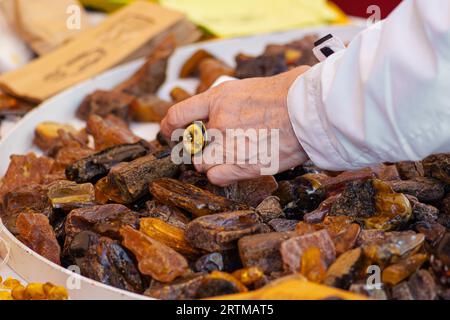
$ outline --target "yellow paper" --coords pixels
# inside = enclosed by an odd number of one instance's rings
[[[233,0],[220,1],[199,0],[161,0],[160,3],[168,7],[173,8],[186,13],[191,20],[200,25],[215,35],[222,37],[229,37],[281,31],[302,27],[318,25],[333,22],[340,18],[338,13],[329,6],[326,0]]]

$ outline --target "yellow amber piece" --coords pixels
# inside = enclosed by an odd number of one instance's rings
[[[306,250],[302,256],[301,261],[300,273],[305,276],[308,280],[316,283],[320,283],[325,277],[327,269],[327,267],[321,253],[320,249],[316,247],[311,247]]]
[[[19,285],[12,289],[11,294],[13,299],[16,300],[26,300],[26,296],[25,292],[26,288],[22,285]]]
[[[421,266],[428,258],[426,254],[416,254],[411,256],[396,263],[391,265],[384,270],[382,274],[382,281],[387,284],[393,286],[399,283],[410,276],[420,268]]]
[[[240,281],[232,275],[228,273],[219,271],[214,271],[206,277],[216,279],[223,279],[235,284],[236,288],[242,293],[244,292],[248,292],[248,290],[246,286]]]
[[[176,251],[186,256],[195,257],[199,255],[199,251],[192,247],[185,239],[185,232],[181,229],[167,223],[159,219],[153,218],[144,218],[140,220],[140,231],[152,238],[166,245]]]
[[[10,292],[8,291],[0,291],[0,301],[3,300],[13,300],[13,298]]]
[[[285,52],[285,59],[287,64],[293,64],[297,62],[302,56],[303,54],[301,51],[293,49],[287,49]]]
[[[232,273],[232,277],[233,276],[246,286],[247,286],[251,285],[260,280],[264,277],[264,273],[263,272],[260,268],[256,267],[251,267],[238,270]]]
[[[9,289],[13,289],[18,286],[21,285],[20,281],[17,280],[10,277],[8,277],[3,283],[3,287]]]
[[[67,300],[68,298],[68,293],[66,288],[61,286],[53,286],[46,292],[47,295],[47,299],[50,300]]]
[[[46,299],[46,295],[44,289],[44,284],[38,283],[32,283],[28,284],[25,290],[25,296],[27,299],[36,300],[44,300]]]

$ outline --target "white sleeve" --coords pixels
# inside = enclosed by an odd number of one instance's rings
[[[346,50],[336,53],[298,78],[290,89],[288,97],[288,108],[294,131],[309,157],[320,167],[331,170],[351,170],[382,162],[394,162],[406,160],[420,160],[433,153],[450,152],[450,0],[406,0],[385,20],[360,33]]]

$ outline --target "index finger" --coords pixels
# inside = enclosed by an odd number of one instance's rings
[[[186,100],[176,104],[170,108],[166,116],[161,123],[161,129],[162,133],[166,136],[170,136],[175,129],[182,128],[195,121],[208,119],[209,115],[210,99],[210,95],[207,92],[194,96]]]

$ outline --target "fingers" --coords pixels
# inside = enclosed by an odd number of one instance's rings
[[[174,130],[177,129],[186,127],[189,124],[195,121],[208,119],[209,113],[210,102],[210,98],[209,93],[206,92],[192,97],[175,105],[170,108],[166,116],[161,123],[161,130],[164,135],[169,137]]]
[[[227,186],[237,181],[243,180],[247,180],[258,177],[260,174],[256,174],[251,170],[247,169],[234,165],[220,165],[212,168],[207,172],[207,176],[209,180],[212,184],[217,185],[223,187]]]

